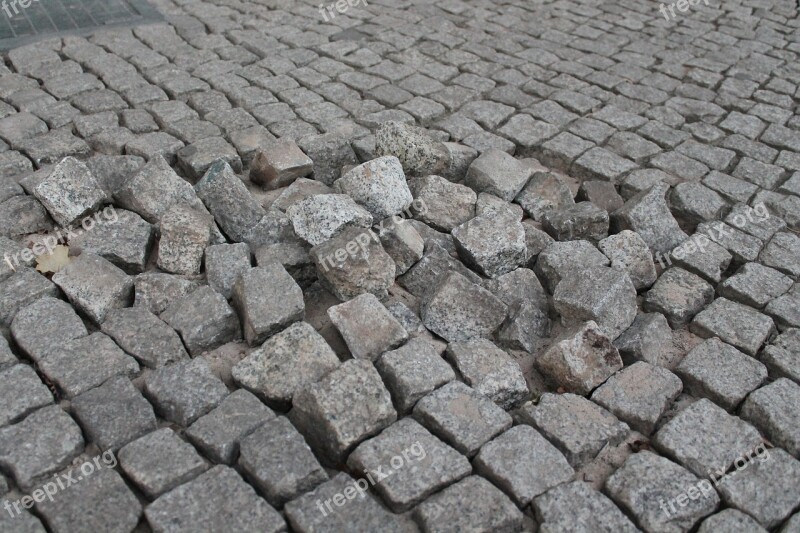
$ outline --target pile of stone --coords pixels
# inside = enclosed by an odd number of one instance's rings
[[[591,523],[596,529],[634,531],[636,525],[654,531],[689,530],[724,501],[774,528],[800,504],[800,446],[796,410],[800,397],[797,323],[798,238],[780,225],[753,225],[749,234],[686,233],[689,205],[659,183],[622,198],[612,182],[601,180],[602,156],[583,162],[586,179],[579,182],[534,160],[442,141],[415,127],[388,121],[357,151],[326,139],[282,140],[256,150],[244,179],[241,160],[208,150],[178,153],[177,169],[162,157],[104,156],[81,161],[70,157],[4,187],[9,196],[29,207],[15,220],[1,220],[0,253],[18,255],[25,239],[39,242],[58,227],[73,226],[111,206],[115,217],[68,238],[72,259],[53,275],[36,272],[32,260],[2,266],[0,322],[13,350],[0,337],[0,466],[4,490],[29,491],[91,450],[113,450],[120,463],[35,509],[54,531],[68,527],[81,505],[104,501],[92,511],[101,521],[129,531],[144,517],[153,530],[239,528],[278,531],[402,529],[416,525],[428,530],[517,530],[556,517],[564,531]],[[724,471],[766,439],[776,445],[771,461],[724,482],[712,496],[664,513],[658,500],[679,494],[712,470]],[[606,481],[604,495],[577,481],[612,448],[631,456]],[[704,253],[686,254],[663,272],[653,260],[706,234]],[[362,496],[342,498],[359,479],[391,464],[393,474]],[[675,362],[674,330],[693,338],[696,345]],[[631,454],[627,442],[649,440],[654,450]],[[780,492],[762,489],[761,479],[779,480]],[[594,516],[569,516],[575,502]],[[680,395],[700,400],[676,411]],[[404,453],[421,446],[419,458]]]

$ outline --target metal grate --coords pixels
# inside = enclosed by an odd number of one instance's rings
[[[123,25],[132,25],[161,20],[160,14],[144,0],[22,0],[30,4],[25,8],[21,7],[20,0],[0,0],[0,49],[5,50],[51,36],[70,34],[88,34],[99,28]]]

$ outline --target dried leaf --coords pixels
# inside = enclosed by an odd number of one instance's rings
[[[67,265],[70,261],[69,254],[69,247],[62,245],[58,245],[54,247],[52,254],[43,254],[37,257],[36,270],[44,274],[57,272]]]

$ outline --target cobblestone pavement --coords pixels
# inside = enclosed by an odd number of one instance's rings
[[[326,2],[157,1],[167,23],[48,40],[7,52],[0,76],[0,329],[0,531],[521,531],[800,531],[800,117],[800,26],[793,2],[680,0],[673,7],[638,1],[350,1]]]

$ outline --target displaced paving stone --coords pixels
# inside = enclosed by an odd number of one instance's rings
[[[328,475],[320,465],[301,435],[284,416],[268,421],[243,438],[240,445],[241,450],[238,462],[245,474],[265,496],[272,505],[278,507],[328,480]]]
[[[689,237],[681,230],[670,211],[665,200],[665,195],[669,188],[666,184],[660,183],[647,190],[636,195],[629,199],[623,207],[611,214],[612,231],[632,230],[639,234],[654,253],[666,254]]]
[[[417,231],[411,224],[407,224],[406,220],[393,216],[379,223],[378,236],[384,249],[394,262],[396,267],[396,275],[402,275],[424,256],[424,241]]]
[[[0,413],[0,427],[8,424],[17,422],[34,410],[47,405],[53,402],[53,396],[50,391],[30,366],[19,364],[0,372]]]
[[[155,157],[135,173],[118,189],[113,191],[116,202],[122,207],[138,214],[148,222],[155,223],[176,203],[186,203],[192,205],[197,205],[198,201],[194,190],[190,184],[179,177],[162,157]]]
[[[510,499],[487,480],[477,476],[470,476],[449,487],[420,505],[414,512],[415,519],[428,531],[455,531],[471,528],[477,531],[517,531],[523,528],[523,515]]]
[[[670,202],[674,215],[690,224],[698,224],[705,221],[718,220],[722,217],[723,212],[728,208],[728,204],[719,194],[697,182],[686,182],[676,185],[670,194]]]
[[[429,175],[439,175],[449,168],[451,162],[450,153],[443,144],[430,137],[424,129],[394,121],[386,121],[375,131],[375,156],[394,156],[398,158],[404,171],[412,175],[424,176]]]
[[[644,361],[654,365],[667,366],[665,359],[667,349],[672,343],[672,332],[665,317],[659,313],[638,313],[632,325],[615,340],[614,344],[618,349],[624,363],[629,365],[636,361]]]
[[[559,241],[586,239],[596,241],[605,238],[608,234],[609,220],[608,213],[590,202],[579,202],[579,203],[549,210],[542,216],[543,228],[555,239]]]
[[[720,503],[719,497],[708,482],[706,487],[699,478],[680,466],[649,451],[643,451],[629,456],[621,468],[611,475],[605,483],[605,488],[610,497],[636,519],[637,523],[648,531],[660,532],[683,531],[689,530],[702,519],[715,511]],[[688,491],[694,488],[694,498],[687,497]],[[676,498],[684,496],[676,503]]]
[[[551,384],[570,392],[585,395],[622,367],[622,361],[617,350],[593,320],[582,325],[568,329],[555,339],[549,348],[534,361],[535,366]]]
[[[400,324],[373,294],[366,293],[344,303],[330,308],[327,313],[332,322],[344,339],[353,357],[361,359],[375,360],[378,356],[387,351],[398,347],[408,339],[408,334]]]
[[[12,238],[36,232],[50,231],[55,225],[40,202],[33,197],[21,195],[16,195],[0,204],[0,221],[3,225],[0,229],[0,235]]]
[[[216,462],[227,464],[232,464],[236,458],[241,440],[266,421],[274,419],[275,415],[269,408],[265,406],[250,392],[243,390],[237,390],[229,395],[215,408],[195,421],[185,432],[186,437],[209,457]]]
[[[211,165],[203,177],[194,187],[198,197],[202,200],[223,232],[232,239],[241,242],[266,214],[263,208],[247,189],[241,179],[235,175],[233,169],[226,163],[221,160]]]
[[[49,406],[36,411],[19,423],[0,429],[0,465],[11,475],[18,486],[24,490],[31,490],[36,483],[45,476],[56,472],[67,466],[72,460],[83,451],[84,443],[80,428],[59,406]]]
[[[144,271],[153,242],[154,232],[153,226],[135,213],[125,210],[108,207],[102,211],[103,217],[96,226],[70,240],[69,245],[71,250],[83,253],[90,253],[102,257],[128,273],[135,274]]]
[[[286,517],[295,530],[307,532],[314,531],[334,532],[352,529],[362,531],[378,530],[399,533],[413,529],[413,524],[408,520],[390,513],[370,494],[362,490],[357,490],[357,482],[347,474],[339,473],[332,479],[320,485],[315,489],[286,504],[285,509]]]
[[[212,237],[212,230],[213,218],[209,215],[187,205],[175,205],[162,215],[159,227],[160,233],[157,264],[159,268],[170,273],[189,275],[200,274],[204,252]]]
[[[100,385],[110,378],[120,375],[131,377],[140,370],[138,363],[118,347],[110,337],[100,332],[69,341],[47,353],[39,364],[40,370],[69,398],[73,397]]]
[[[184,441],[171,428],[162,428],[139,438],[123,447],[118,454],[121,469],[148,498],[153,499],[170,490],[189,481],[208,469],[208,465],[192,446]]]
[[[786,377],[800,384],[800,360],[797,356],[800,351],[800,330],[796,329],[787,329],[784,333],[776,338],[771,345],[767,346],[760,354],[759,358],[768,368],[770,377],[775,378]]]
[[[723,275],[727,270],[733,258],[732,254],[727,250],[701,233],[696,233],[666,256],[656,254],[656,259],[663,269],[672,264],[672,261],[676,265],[703,278],[707,281],[716,285],[721,281]]]
[[[656,272],[651,253],[643,239],[635,232],[628,230],[624,230],[619,233],[603,239],[598,242],[598,248],[611,262],[611,267],[620,270],[627,272],[636,289],[640,290],[651,286],[656,280]]]
[[[539,255],[533,270],[541,280],[548,292],[553,293],[566,273],[571,270],[600,266],[605,266],[609,265],[609,259],[588,241],[580,240],[576,241],[554,242],[547,246]]]
[[[250,346],[260,344],[271,335],[288,325],[304,318],[305,308],[302,291],[294,280],[282,266],[276,263],[269,264],[250,269],[241,275],[234,284],[233,289],[232,301],[241,319],[245,338]]]
[[[297,235],[313,246],[319,245],[341,233],[346,227],[353,226],[360,228],[368,228],[373,224],[373,219],[369,212],[354,202],[349,196],[342,194],[311,195],[288,208],[287,214]]]
[[[315,265],[320,282],[341,301],[345,301],[364,293],[371,293],[382,299],[387,295],[387,291],[393,284],[396,271],[396,264],[383,248],[378,237],[371,230],[359,228],[346,228],[340,234],[321,244],[313,247],[309,253]]]
[[[147,433],[156,429],[156,419],[152,408],[127,377],[116,377],[98,387],[81,394],[72,400],[71,407],[78,421],[83,428],[90,442],[94,443],[102,450],[116,450],[131,441]]]
[[[756,354],[760,348],[773,334],[775,330],[774,323],[771,318],[745,306],[720,297],[695,317],[690,326],[692,332],[704,338],[715,336],[752,356]]]
[[[325,341],[308,323],[298,322],[273,336],[233,367],[232,376],[236,382],[271,403],[281,406],[291,404],[294,394],[306,385],[313,383],[338,366],[339,361],[335,354]]]
[[[421,317],[424,325],[430,330],[450,342],[461,341],[479,337],[489,337],[500,325],[506,317],[507,306],[489,292],[456,272],[452,272],[442,276],[438,281],[439,286],[428,295],[421,304]]]
[[[517,220],[522,220],[523,216],[523,209],[518,205],[507,202],[489,193],[479,193],[476,205],[476,216],[484,215],[505,216],[513,218]]]
[[[714,299],[714,288],[700,277],[681,268],[674,267],[667,270],[658,280],[646,294],[643,306],[645,311],[663,313],[673,328],[677,328],[690,322],[692,318]]]
[[[414,193],[417,203],[425,207],[415,211],[415,218],[424,222],[439,231],[449,232],[474,217],[477,198],[475,191],[463,185],[453,183],[439,176],[432,175],[420,178],[414,182]]]
[[[365,208],[375,220],[381,220],[390,216],[399,214],[410,206],[413,198],[407,184],[403,170],[398,159],[392,156],[385,156],[365,163],[347,172],[333,184],[334,191],[347,195]]]
[[[603,148],[597,147],[593,147],[584,153],[574,161],[571,170],[578,178],[585,179],[593,179],[614,182],[619,182],[626,174],[640,167],[632,161]]]
[[[441,441],[412,419],[405,418],[386,429],[378,436],[359,445],[350,456],[347,464],[357,472],[376,478],[376,489],[383,497],[394,512],[402,512],[409,509],[433,493],[468,475],[472,471],[468,460],[451,447]],[[381,478],[384,471],[387,478]]]
[[[628,533],[639,531],[627,517],[613,503],[610,499],[600,492],[590,489],[584,481],[575,481],[560,485],[533,499],[532,508],[543,529],[559,533],[580,530],[585,527],[587,531],[620,531]]]
[[[132,297],[133,281],[131,277],[102,257],[85,252],[73,260],[53,276],[53,282],[60,287],[74,305],[96,323],[101,324],[110,310],[128,306]]]
[[[474,339],[466,342],[456,342],[449,344],[446,353],[446,357],[455,367],[459,375],[466,384],[493,401],[506,410],[513,408],[528,399],[529,393],[526,382],[518,363],[505,352],[496,347],[492,342],[486,339]]]
[[[584,398],[570,393],[560,394],[544,393],[539,399],[538,403],[526,403],[519,412],[520,421],[535,428],[563,453],[571,465],[577,468],[591,461],[607,444],[613,446],[619,444],[628,434],[629,428],[609,412]]]
[[[302,138],[297,142],[300,148],[314,163],[313,177],[316,181],[326,185],[332,185],[341,175],[342,167],[346,165],[358,165],[358,160],[347,138],[335,133],[320,135],[314,135]]]
[[[22,351],[35,361],[41,361],[49,351],[71,340],[86,336],[88,332],[83,322],[71,306],[62,300],[48,296],[43,296],[19,311],[11,323],[11,332],[14,340]]]
[[[204,359],[195,359],[188,361],[183,361],[157,370],[145,378],[144,393],[153,404],[159,414],[168,420],[184,426],[188,425],[220,404],[228,394],[228,390],[220,379],[214,375]]]
[[[767,529],[772,529],[788,517],[800,502],[800,462],[782,449],[774,448],[763,453],[757,459],[751,458],[747,468],[737,469],[735,473],[724,477],[717,488],[724,502],[754,517]]]
[[[696,475],[705,477],[712,473],[725,472],[738,459],[746,456],[762,442],[761,436],[752,426],[740,419],[727,413],[707,399],[701,399],[682,410],[656,433],[654,442],[658,448],[663,450]]]
[[[67,157],[54,167],[50,175],[35,187],[33,193],[42,203],[54,220],[62,226],[67,226],[79,219],[97,210],[101,205],[107,201],[107,196],[85,164],[72,157]]]
[[[413,416],[433,433],[461,452],[469,456],[475,455],[482,445],[511,426],[511,417],[485,396],[468,386],[458,381],[452,381],[419,400],[413,410]]]
[[[226,343],[241,339],[241,327],[237,316],[224,297],[209,287],[202,287],[187,295],[174,299],[160,317],[164,321],[179,333],[190,355],[195,356],[203,352],[212,350]]]
[[[213,136],[197,140],[177,151],[176,156],[177,164],[191,180],[197,180],[213,165],[221,161],[233,168],[237,172],[242,172],[242,162],[235,148],[222,137]]]
[[[792,279],[776,270],[757,263],[747,263],[734,275],[724,281],[718,288],[718,294],[732,300],[757,308],[763,308],[772,300],[786,293],[793,285]]]
[[[173,302],[187,295],[198,287],[197,283],[172,274],[157,272],[147,272],[136,276],[134,280],[135,292],[134,306],[142,306],[148,309],[155,315],[159,315]]]
[[[314,169],[314,162],[290,139],[283,139],[274,142],[257,150],[252,162],[250,172],[250,178],[253,182],[264,186],[268,189],[275,189],[289,185],[298,178],[308,176]]]
[[[621,208],[624,204],[624,200],[618,193],[613,183],[602,181],[585,181],[581,183],[576,199],[590,202],[609,213]]]
[[[772,443],[785,449],[796,457],[800,455],[800,424],[798,424],[798,413],[795,407],[800,396],[800,386],[788,379],[782,378],[753,392],[748,396],[741,409],[741,417],[750,422],[769,438]]]
[[[369,361],[349,360],[315,383],[307,385],[295,393],[293,400],[292,420],[318,455],[326,461],[335,464],[343,461],[347,453],[360,442],[387,427],[398,418],[389,393],[384,386],[378,373]]]
[[[294,204],[310,196],[328,194],[332,194],[335,192],[328,186],[315,180],[304,178],[299,178],[290,185],[284,189],[271,205],[270,207],[278,210],[285,211]]]
[[[574,204],[572,192],[564,182],[561,174],[554,172],[535,171],[532,177],[513,201],[519,204],[528,215],[537,221],[541,221],[547,211],[569,206]]]
[[[532,170],[521,162],[503,151],[492,149],[484,152],[476,159],[472,163],[469,168],[465,180],[465,184],[477,192],[484,192],[492,194],[506,201],[510,202],[514,200],[532,176]]]
[[[600,329],[612,340],[619,336],[623,331],[629,327],[635,318],[637,310],[636,301],[636,291],[628,275],[615,269],[603,266],[567,270],[556,287],[553,296],[554,306],[566,325],[572,325],[589,320],[595,321]]]
[[[776,269],[786,274],[797,278],[800,274],[800,259],[797,258],[800,251],[800,238],[792,233],[782,232],[778,232],[774,236],[764,248],[759,257],[760,262],[765,265]]]
[[[123,479],[115,470],[104,469],[85,477],[70,490],[49,501],[44,499],[35,506],[52,531],[129,531],[136,527],[141,515],[142,507],[134,493],[128,487]],[[88,505],[92,512],[85,512]]]
[[[622,370],[611,377],[592,394],[591,399],[607,409],[634,429],[645,435],[652,433],[657,423],[681,392],[683,387],[680,379],[666,369],[640,361]]]
[[[456,374],[442,357],[436,347],[430,341],[420,338],[413,338],[404,345],[398,349],[386,352],[375,361],[376,367],[391,393],[399,412],[408,413],[418,400],[435,389],[448,382],[456,379]]]
[[[205,529],[221,530],[232,529],[243,531],[248,530],[276,533],[285,530],[286,526],[282,517],[265,501],[230,467],[218,465],[189,482],[161,496],[145,509],[145,515],[149,524],[156,530],[193,531]]]
[[[477,473],[492,481],[505,492],[521,507],[528,505],[535,497],[558,485],[571,481],[575,472],[562,454],[533,428],[526,425],[520,425],[512,428],[483,446],[474,461]]]
[[[520,222],[508,215],[498,216],[488,213],[474,218],[452,230],[457,249],[464,262],[486,276],[493,278],[509,272],[523,264],[527,257],[524,228]]]
[[[232,297],[233,286],[238,277],[251,268],[251,255],[249,246],[245,243],[237,243],[233,244],[221,244],[208,246],[205,251],[204,265],[209,286],[227,298]]]

